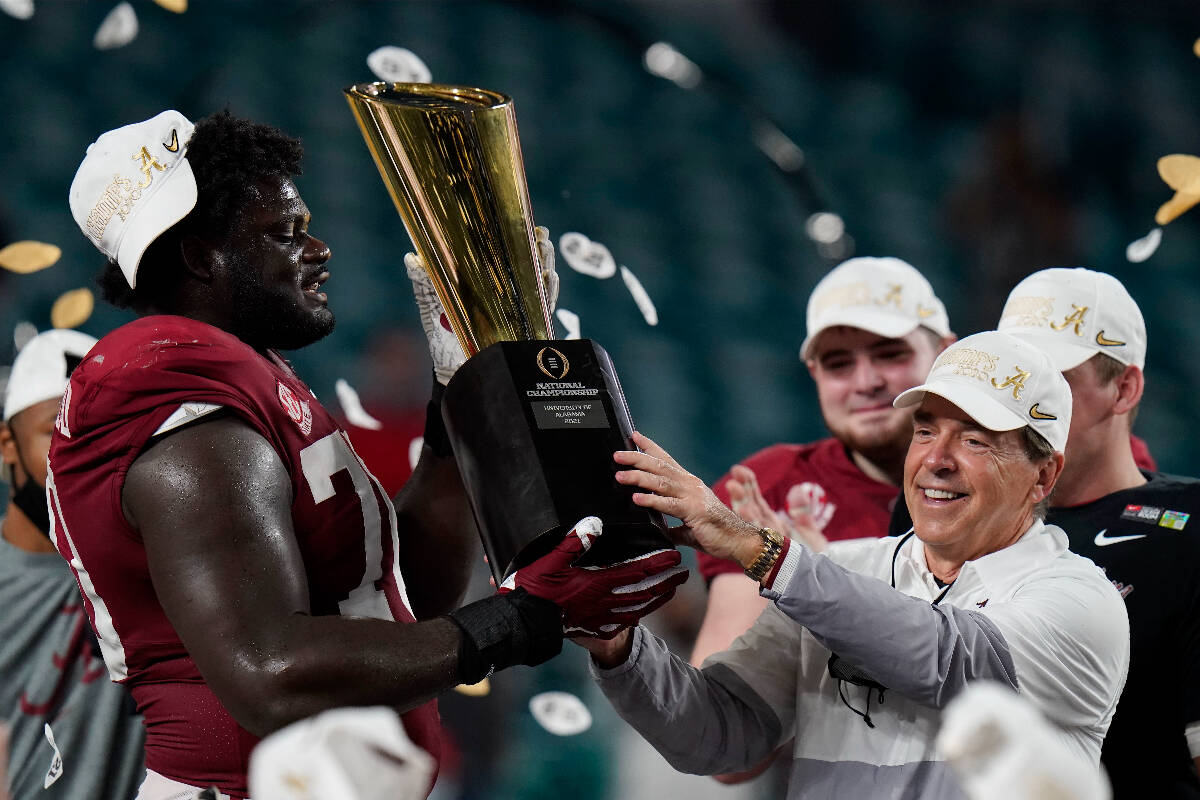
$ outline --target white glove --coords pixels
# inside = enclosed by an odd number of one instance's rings
[[[405,254],[404,259],[407,274],[411,281],[423,328],[426,334],[436,378],[444,387],[467,357],[445,314],[444,309],[422,260],[418,254],[410,252]],[[559,290],[559,277],[556,272],[554,248],[547,228],[535,227],[535,242],[541,267],[540,276],[548,304],[549,314],[553,316]]]

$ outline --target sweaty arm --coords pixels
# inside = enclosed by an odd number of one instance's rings
[[[291,520],[291,482],[282,461],[267,440],[235,417],[220,417],[179,430],[153,444],[135,460],[127,476],[122,499],[126,516],[143,538],[152,582],[162,607],[207,683],[239,724],[260,737],[298,719],[338,706],[386,704],[406,712],[460,681],[458,649],[463,636],[455,622],[441,618],[409,625],[373,619],[310,615],[307,580]]]

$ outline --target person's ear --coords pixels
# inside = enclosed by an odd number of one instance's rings
[[[1033,500],[1035,505],[1050,496],[1057,481],[1061,475],[1065,462],[1064,453],[1055,451],[1049,458],[1045,459],[1039,467],[1036,481],[1031,490]]]
[[[1127,365],[1121,374],[1114,380],[1117,390],[1117,395],[1113,404],[1113,412],[1117,414],[1125,414],[1136,408],[1140,401],[1144,392],[1144,376],[1142,370],[1133,365]]]
[[[224,256],[218,249],[195,234],[188,234],[180,240],[180,254],[186,270],[191,277],[203,283],[211,283],[214,275],[221,264]]]
[[[0,461],[12,467],[18,463],[17,449],[13,432],[7,423],[0,423]]]

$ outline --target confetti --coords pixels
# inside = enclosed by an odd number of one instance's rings
[[[161,7],[176,14],[182,14],[186,12],[188,5],[188,0],[154,0],[155,3]]]
[[[568,309],[560,307],[556,310],[555,315],[564,328],[566,332],[564,339],[571,340],[580,338],[580,319],[578,315]]]
[[[38,332],[36,327],[32,322],[26,321],[20,321],[14,326],[13,336],[14,352],[18,352],[30,341],[37,336]]]
[[[559,251],[572,269],[582,274],[601,279],[607,279],[616,274],[616,263],[611,253],[605,245],[591,240],[583,234],[576,232],[568,232],[559,237]]]
[[[408,449],[408,458],[410,469],[415,470],[421,454],[424,442],[423,436],[418,436],[410,441]]]
[[[1195,156],[1179,154],[1172,154],[1159,159],[1157,166],[1160,176],[1167,185],[1176,191],[1175,195],[1158,209],[1155,218],[1156,223],[1161,226],[1167,224],[1200,202],[1200,159]]]
[[[385,46],[377,49],[368,55],[366,62],[371,71],[381,80],[392,82],[413,83],[429,83],[432,79],[431,72],[427,65],[413,52],[407,49],[394,46]]]
[[[111,10],[101,23],[94,36],[93,43],[96,48],[102,50],[118,48],[130,43],[137,36],[139,27],[136,13],[128,2],[122,2]]]
[[[61,258],[61,249],[55,245],[29,240],[12,243],[0,250],[0,267],[15,273],[26,274],[38,271],[54,265]]]
[[[1155,216],[1155,222],[1161,226],[1169,223],[1200,202],[1200,195],[1192,195],[1178,192],[1159,208]]]
[[[382,424],[363,409],[358,392],[344,379],[339,378],[335,383],[335,392],[347,420],[351,425],[371,430],[378,430],[382,428]]]
[[[645,289],[633,273],[626,266],[620,266],[621,275],[625,284],[646,321],[650,325],[655,327],[658,323],[658,316],[656,308]]]
[[[1126,257],[1129,262],[1138,263],[1145,261],[1157,250],[1162,238],[1162,228],[1156,226],[1146,235],[1130,243],[1126,249]]]
[[[536,721],[545,729],[551,733],[560,736],[569,736],[581,733],[589,729],[592,724],[592,717],[589,711],[579,698],[574,695],[564,692],[553,691],[539,694],[530,699],[529,708]]]
[[[53,751],[53,756],[51,764],[47,773],[44,779],[44,789],[48,789],[53,784],[62,776],[64,769],[62,757],[50,725],[47,722],[44,726],[44,734]]]
[[[63,293],[53,304],[50,315],[53,328],[75,328],[83,324],[92,314],[94,307],[94,296],[91,290],[87,288],[80,288]]]
[[[471,697],[480,697],[487,696],[490,692],[490,680],[486,677],[474,684],[468,685],[461,684],[454,687],[454,690],[460,694]]]
[[[1193,51],[1196,56],[1200,58],[1200,37],[1193,43]]]
[[[28,19],[34,14],[34,5],[32,0],[0,0],[0,10],[2,10],[11,16],[18,19]]]

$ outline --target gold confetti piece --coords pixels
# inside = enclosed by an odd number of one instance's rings
[[[186,12],[188,4],[187,0],[154,0],[155,3],[165,9],[174,13],[179,14]]]
[[[54,265],[61,257],[61,249],[55,245],[29,240],[12,243],[0,250],[0,267],[19,274],[26,274],[38,271]]]
[[[1155,216],[1156,223],[1160,226],[1164,226],[1178,217],[1200,202],[1200,195],[1177,192],[1173,197],[1159,208]]]
[[[1195,195],[1200,195],[1200,158],[1191,155],[1173,154],[1159,158],[1157,165],[1159,174],[1169,187],[1181,193]]]
[[[459,685],[454,687],[455,691],[463,695],[473,697],[480,697],[487,696],[490,692],[490,681],[486,677],[477,683],[469,685]]]
[[[51,310],[51,322],[54,328],[75,328],[83,324],[92,314],[94,307],[94,297],[92,291],[87,288],[81,288],[65,292],[55,301]]]
[[[1200,37],[1195,42],[1193,46],[1193,50],[1196,56],[1200,58]]]

